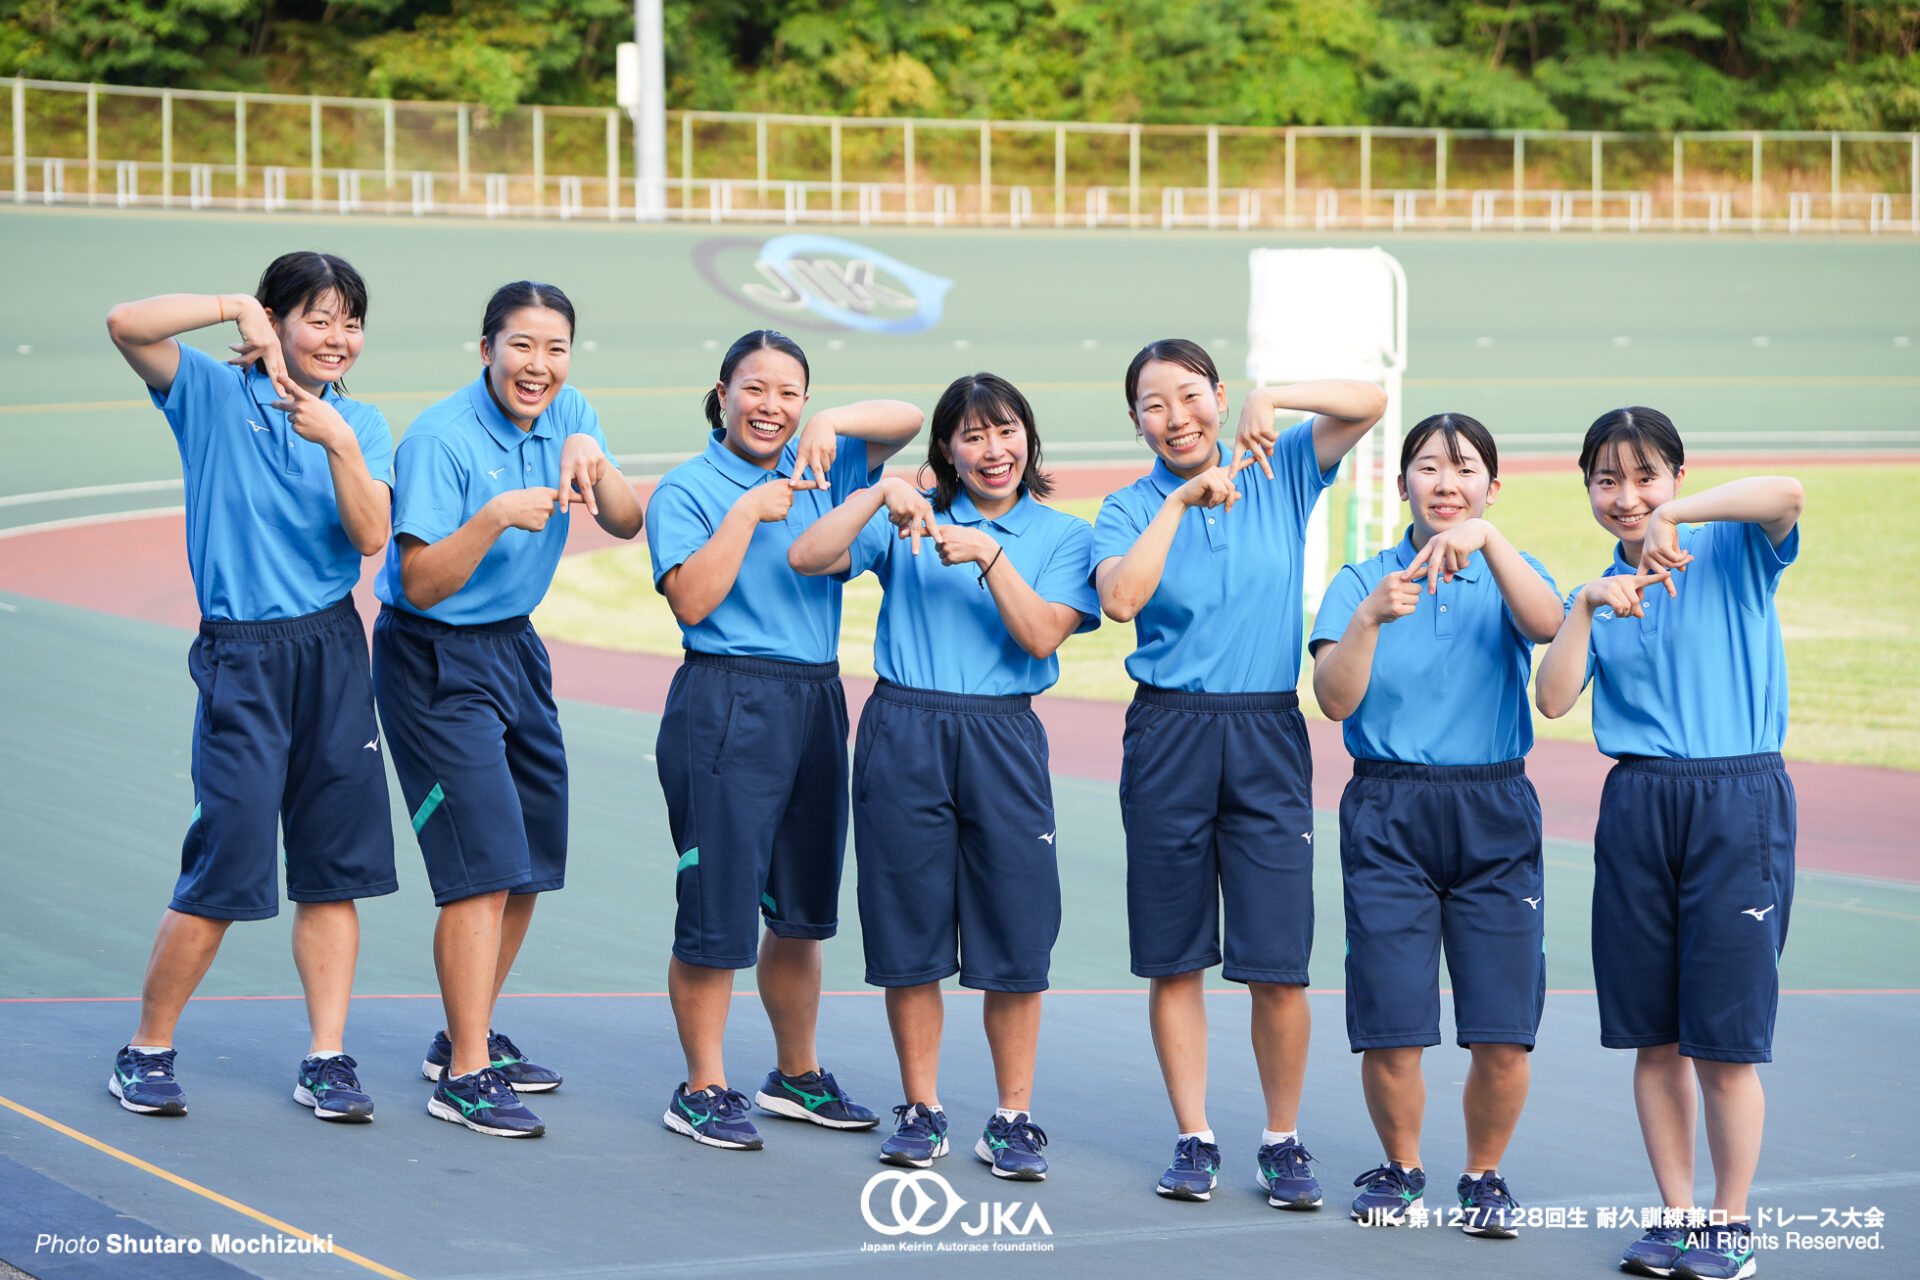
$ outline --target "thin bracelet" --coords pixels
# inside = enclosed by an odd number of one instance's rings
[[[979,574],[977,585],[984,590],[987,577],[991,570],[997,563],[1004,551],[1004,545],[996,550],[996,555]]]
[[[215,295],[220,324],[225,323],[224,308],[224,295]]]

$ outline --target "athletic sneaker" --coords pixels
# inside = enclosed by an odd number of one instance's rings
[[[1688,1251],[1690,1240],[1688,1229],[1680,1226],[1656,1226],[1647,1230],[1644,1235],[1625,1251],[1620,1265],[1623,1270],[1634,1274],[1664,1278],[1670,1275],[1682,1254]]]
[[[854,1102],[838,1085],[832,1074],[824,1071],[812,1071],[796,1076],[784,1076],[776,1069],[770,1072],[754,1099],[761,1108],[774,1114],[840,1130],[868,1130],[876,1127],[880,1121],[874,1112]]]
[[[732,1150],[760,1150],[765,1144],[748,1117],[749,1103],[744,1094],[715,1084],[689,1094],[683,1081],[674,1092],[663,1118],[665,1128],[689,1137],[701,1144]]]
[[[1215,1144],[1206,1142],[1196,1135],[1178,1140],[1174,1159],[1156,1186],[1157,1193],[1168,1198],[1195,1201],[1208,1201],[1217,1182],[1217,1173],[1220,1166],[1220,1152]]]
[[[490,1030],[488,1040],[489,1065],[502,1076],[520,1094],[550,1091],[562,1083],[563,1077],[558,1073],[528,1061],[508,1038]],[[437,1033],[422,1067],[422,1076],[429,1081],[438,1082],[443,1070],[451,1066],[453,1051],[448,1033],[444,1029]]]
[[[1015,1180],[1037,1181],[1045,1179],[1048,1166],[1040,1151],[1047,1143],[1045,1132],[1031,1122],[1029,1113],[1017,1112],[1015,1120],[1007,1120],[997,1113],[990,1118],[975,1148],[976,1156],[990,1165],[996,1177]]]
[[[1462,1175],[1456,1187],[1462,1212],[1461,1229],[1469,1236],[1503,1239],[1516,1238],[1522,1218],[1517,1202],[1510,1193],[1503,1179],[1494,1171],[1489,1171],[1477,1179]]]
[[[1693,1244],[1675,1264],[1670,1274],[1687,1280],[1743,1280],[1757,1273],[1756,1250],[1749,1223],[1735,1220],[1722,1227],[1711,1227],[1696,1231]]]
[[[135,1113],[180,1116],[188,1114],[183,1092],[174,1077],[175,1050],[169,1049],[157,1054],[140,1053],[128,1046],[119,1051],[109,1081],[109,1090],[125,1109]]]
[[[1294,1210],[1318,1208],[1322,1202],[1322,1188],[1306,1167],[1314,1158],[1294,1139],[1290,1138],[1280,1143],[1261,1146],[1257,1156],[1262,1186],[1269,1193],[1268,1204],[1273,1207]]]
[[[374,1108],[373,1100],[361,1090],[355,1071],[358,1063],[349,1056],[343,1054],[329,1057],[311,1056],[301,1061],[292,1100],[311,1108],[318,1119],[347,1122],[370,1122]]]
[[[947,1155],[949,1150],[948,1134],[949,1122],[944,1110],[929,1109],[924,1103],[911,1103],[893,1107],[897,1127],[894,1134],[884,1141],[881,1147],[880,1159],[883,1163],[912,1168],[928,1168],[934,1159]]]
[[[543,1123],[521,1103],[513,1089],[496,1069],[487,1068],[458,1078],[443,1073],[426,1107],[430,1115],[488,1135],[512,1138],[530,1138],[542,1136],[546,1130]]]
[[[1389,1162],[1356,1178],[1353,1185],[1364,1188],[1351,1205],[1352,1218],[1366,1226],[1397,1226],[1403,1223],[1409,1209],[1422,1198],[1427,1179],[1421,1168],[1408,1169],[1396,1163]]]

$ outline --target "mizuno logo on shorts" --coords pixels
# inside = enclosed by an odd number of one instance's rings
[[[1772,911],[1777,904],[1770,904],[1765,908],[1752,908],[1743,910],[1741,914],[1747,914],[1752,916],[1758,921],[1764,921],[1765,915]]]
[[[1041,834],[1038,838],[1051,844],[1055,841],[1055,832],[1050,832]]]
[[[1538,910],[1542,898],[1536,897],[1524,897],[1523,901],[1527,902],[1533,909]]]

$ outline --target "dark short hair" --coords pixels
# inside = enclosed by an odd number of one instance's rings
[[[739,363],[754,351],[768,349],[779,351],[793,357],[801,366],[803,373],[803,386],[810,386],[810,367],[803,351],[795,341],[783,333],[768,328],[745,334],[734,342],[723,359],[717,381],[722,386],[729,385]],[[717,388],[709,388],[704,401],[705,417],[715,431],[723,428],[722,400]]]
[[[1468,415],[1456,413],[1441,413],[1424,419],[1413,427],[1404,438],[1399,469],[1403,477],[1422,446],[1436,433],[1441,433],[1449,460],[1457,466],[1464,460],[1459,447],[1459,438],[1464,437],[1480,456],[1487,469],[1489,478],[1498,478],[1497,448],[1490,432],[1483,424]]]
[[[556,285],[528,280],[521,280],[501,286],[491,296],[483,317],[482,340],[488,343],[503,330],[511,313],[522,308],[544,308],[556,311],[566,319],[571,338],[576,324],[574,307],[567,295]]]
[[[1037,498],[1048,498],[1052,490],[1050,479],[1041,469],[1042,447],[1031,406],[1022,393],[1007,380],[991,373],[981,372],[956,379],[942,394],[933,412],[927,464],[934,476],[932,504],[936,510],[947,511],[963,489],[956,468],[941,448],[970,421],[996,425],[1017,419],[1025,428],[1028,450],[1019,488]]]
[[[1125,378],[1125,392],[1128,411],[1132,412],[1136,403],[1139,377],[1146,364],[1156,360],[1172,363],[1206,378],[1210,386],[1217,386],[1222,382],[1212,358],[1200,345],[1190,340],[1174,338],[1151,342],[1137,353],[1128,367]]]
[[[1579,464],[1584,480],[1590,482],[1596,469],[1623,446],[1631,449],[1636,460],[1644,467],[1655,453],[1665,461],[1670,471],[1677,474],[1684,464],[1684,448],[1678,431],[1666,414],[1646,407],[1633,406],[1612,410],[1600,416],[1587,430],[1579,456]]]
[[[352,265],[336,255],[315,251],[295,251],[278,256],[266,268],[259,279],[255,297],[263,308],[284,319],[304,309],[316,299],[330,292],[338,294],[351,319],[364,322],[369,302],[364,280]],[[343,380],[335,379],[334,386],[343,395],[346,390]]]

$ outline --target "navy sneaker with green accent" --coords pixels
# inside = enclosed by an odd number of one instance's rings
[[[1743,1280],[1756,1274],[1757,1266],[1755,1243],[1748,1222],[1735,1220],[1724,1226],[1695,1230],[1693,1244],[1675,1264],[1670,1274],[1683,1280]]]
[[[490,1136],[513,1138],[532,1138],[544,1135],[545,1125],[522,1104],[514,1090],[497,1070],[486,1068],[477,1072],[456,1077],[443,1074],[426,1107],[430,1115]]]
[[[1518,1203],[1496,1171],[1489,1170],[1476,1180],[1463,1173],[1456,1187],[1461,1209],[1461,1230],[1470,1236],[1500,1239],[1516,1238],[1522,1217]]]
[[[187,1114],[184,1094],[174,1077],[175,1049],[153,1054],[138,1052],[128,1046],[118,1052],[109,1083],[109,1091],[126,1110],[140,1114],[179,1116]]]
[[[357,1063],[351,1056],[341,1054],[327,1057],[309,1056],[299,1065],[293,1100],[312,1109],[317,1119],[353,1123],[370,1122],[375,1108],[372,1099],[362,1091],[356,1073]]]
[[[1273,1207],[1294,1210],[1318,1208],[1322,1202],[1322,1188],[1306,1167],[1314,1159],[1296,1139],[1290,1138],[1280,1143],[1261,1146],[1257,1156],[1262,1187],[1268,1192],[1268,1204]]]
[[[1396,1163],[1390,1162],[1357,1177],[1353,1184],[1364,1189],[1351,1205],[1351,1217],[1366,1226],[1397,1226],[1404,1222],[1409,1209],[1422,1199],[1427,1178],[1421,1168],[1408,1169]]]
[[[1216,1144],[1206,1142],[1196,1135],[1180,1139],[1177,1143],[1175,1157],[1156,1185],[1158,1195],[1174,1199],[1194,1201],[1208,1201],[1216,1184],[1221,1155]]]
[[[530,1062],[507,1037],[490,1030],[488,1040],[489,1066],[501,1074],[517,1093],[535,1093],[549,1091],[559,1086],[564,1079],[559,1073]],[[437,1033],[422,1067],[422,1076],[436,1083],[444,1070],[450,1068],[453,1055],[451,1041],[445,1029]]]
[[[783,1075],[777,1068],[771,1072],[753,1099],[761,1108],[774,1114],[839,1130],[868,1130],[876,1127],[880,1120],[874,1112],[854,1102],[839,1086],[831,1073],[818,1069],[794,1076]]]
[[[748,1117],[749,1103],[744,1094],[718,1085],[711,1085],[702,1090],[688,1093],[684,1081],[674,1092],[663,1118],[665,1127],[703,1144],[729,1150],[760,1150],[764,1141]]]
[[[990,1165],[995,1176],[1003,1179],[1034,1181],[1045,1180],[1048,1164],[1039,1150],[1048,1143],[1044,1131],[1032,1123],[1027,1112],[1021,1111],[1010,1121],[997,1113],[989,1119],[975,1149],[976,1156]]]
[[[879,1159],[884,1163],[911,1168],[928,1168],[934,1159],[947,1155],[949,1150],[948,1134],[949,1122],[944,1110],[929,1109],[924,1103],[911,1103],[892,1108],[896,1119],[896,1132],[882,1143]]]
[[[1687,1253],[1690,1243],[1690,1233],[1686,1227],[1657,1225],[1650,1228],[1624,1252],[1621,1263],[1621,1269],[1633,1274],[1665,1278],[1671,1275],[1682,1254]]]

